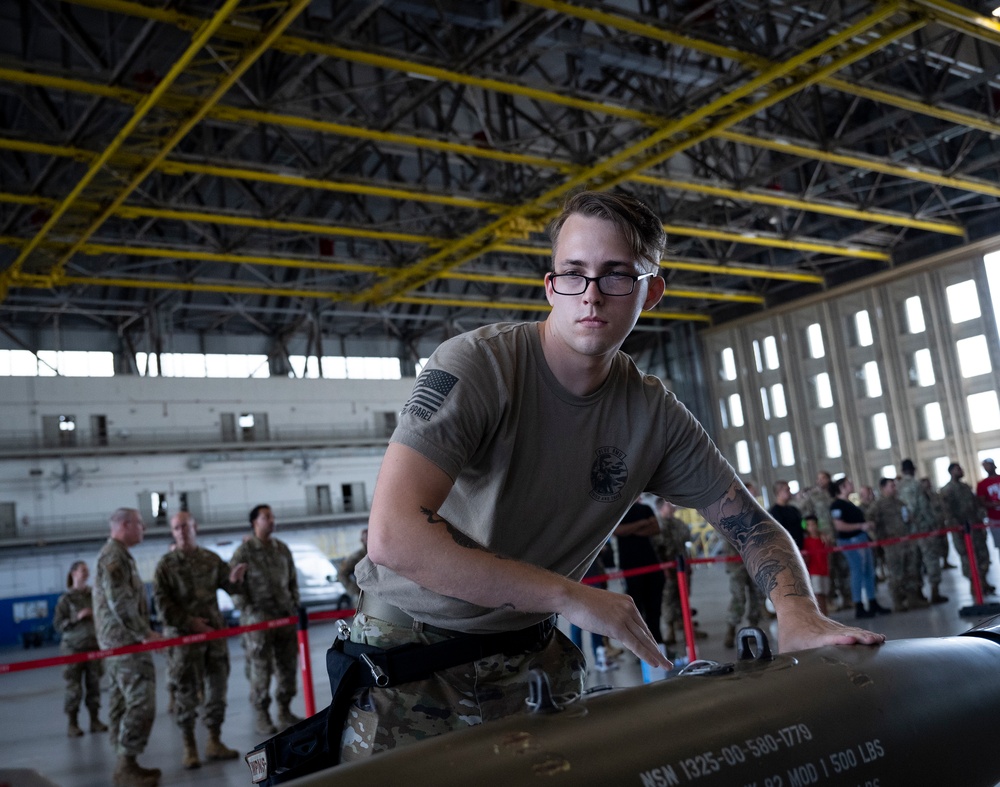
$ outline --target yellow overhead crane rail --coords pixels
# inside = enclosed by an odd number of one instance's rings
[[[201,261],[239,265],[266,266],[343,273],[382,275],[391,274],[391,269],[372,264],[339,262],[325,262],[303,257],[252,255],[204,251],[199,249],[182,249],[152,246],[92,242],[81,245],[78,253],[89,256],[106,255],[119,255],[174,260]],[[664,295],[669,297],[716,301],[762,304],[766,301],[760,296],[693,288],[667,288]],[[543,277],[461,272],[448,272],[440,278],[497,285],[504,284],[544,287]],[[71,282],[92,281],[96,284],[108,284],[108,277],[69,277],[57,273],[49,277],[35,276],[30,279],[32,286],[54,286]],[[144,282],[158,280],[123,278],[115,278],[116,285],[142,288]],[[12,236],[0,236],[0,245],[23,247],[26,241]],[[329,292],[328,296],[336,301],[345,299],[345,294]],[[44,245],[55,247],[65,247],[69,245],[47,240]],[[510,302],[498,303],[495,308],[514,307]],[[534,247],[537,253],[548,254],[544,247]],[[412,302],[402,298],[395,298],[393,302]],[[465,303],[466,299],[452,299]],[[704,266],[714,271],[716,267]],[[438,296],[436,302],[444,303]]]
[[[184,26],[180,21],[182,15],[178,15],[173,12],[154,9],[150,9],[131,3],[109,2],[103,2],[100,0],[78,0],[87,5],[125,12],[139,12],[139,15],[158,18],[162,21],[167,21]],[[913,177],[910,168],[898,167],[892,174],[902,174],[903,177]],[[957,234],[955,225],[948,225],[938,221],[936,231],[949,231],[940,229],[937,227],[950,227],[953,234]],[[873,215],[864,218],[887,223],[894,223],[879,215]],[[120,99],[122,91],[112,88],[108,88],[106,93]],[[949,185],[955,184],[959,189],[963,187],[967,179],[954,179],[953,183],[949,183]],[[598,105],[600,111],[608,113],[612,108],[603,104]],[[791,199],[788,203],[788,207],[802,207],[805,209],[802,205],[795,205]],[[438,69],[441,73],[438,75],[445,79],[447,72]],[[414,71],[412,64],[407,64],[406,69],[411,72]],[[935,3],[921,3],[920,6],[935,6]],[[495,86],[490,89],[504,89],[503,83],[501,86]],[[684,45],[691,45],[691,39],[686,39]],[[549,99],[539,92],[538,97]],[[745,201],[751,195],[743,195]],[[923,110],[926,112],[928,108],[924,105]],[[487,153],[480,150],[479,153]],[[661,122],[659,118],[656,122]],[[921,227],[929,229],[931,227]],[[404,63],[407,61],[399,61]]]

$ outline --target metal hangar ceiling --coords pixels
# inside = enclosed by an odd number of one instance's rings
[[[671,241],[663,266],[667,295],[639,324],[646,333],[719,324],[1000,231],[1000,23],[987,4],[923,0],[872,2],[460,0],[314,0],[139,3],[122,0],[24,0],[0,3],[0,323],[7,340],[26,346],[46,328],[115,332],[128,348],[166,333],[265,338],[279,345],[304,336],[312,349],[354,337],[385,336],[415,350],[426,338],[504,319],[541,319],[547,309],[541,279],[550,262],[545,226],[567,195],[581,188],[626,189],[661,213]]]

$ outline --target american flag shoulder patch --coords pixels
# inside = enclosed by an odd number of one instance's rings
[[[427,421],[436,413],[458,380],[456,376],[441,370],[435,369],[424,371],[417,380],[410,397],[402,410],[403,414],[410,414]]]

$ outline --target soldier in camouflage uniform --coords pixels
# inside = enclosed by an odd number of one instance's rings
[[[967,524],[977,525],[982,523],[985,512],[981,503],[969,485],[961,481],[965,473],[959,463],[952,463],[948,469],[951,480],[939,491],[948,516],[948,525],[961,527]],[[985,529],[973,527],[971,533],[975,560],[984,593],[993,593],[996,589],[987,582],[990,560]],[[961,559],[963,576],[970,578],[970,588],[972,587],[969,557],[963,532],[952,533],[955,546]]]
[[[922,584],[917,551],[912,541],[904,541],[884,546],[888,575],[888,580],[894,611],[905,611],[909,609],[926,608],[928,604],[921,591]],[[895,479],[881,478],[880,483],[880,496],[870,510],[871,520],[875,525],[875,535],[878,540],[905,536],[911,534],[909,510],[898,496]]]
[[[361,548],[352,553],[341,561],[338,566],[338,578],[352,598],[356,607],[360,595],[360,591],[355,576],[355,569],[358,563],[368,554],[368,529],[364,528],[360,534]]]
[[[120,507],[110,517],[111,536],[99,554],[93,596],[96,633],[101,650],[164,639],[161,635],[151,629],[146,591],[129,548],[142,542],[144,527],[139,511]],[[142,652],[107,658],[110,682],[109,705],[112,743],[119,758],[113,776],[114,785],[157,785],[161,770],[142,768],[135,758],[145,749],[155,716],[155,671],[151,652]]]
[[[66,655],[98,650],[98,645],[93,616],[92,590],[87,584],[89,572],[85,561],[77,561],[72,564],[67,579],[67,591],[58,600],[55,609],[53,623],[55,630],[61,634],[60,651]],[[100,680],[103,673],[103,664],[99,659],[65,665],[63,675],[66,685],[66,692],[64,708],[69,720],[68,737],[81,737],[84,733],[77,723],[78,711],[86,688],[86,705],[89,711],[91,732],[104,732],[109,728],[100,721],[98,714],[100,706]]]
[[[921,484],[915,477],[915,466],[912,460],[906,459],[902,462],[902,478],[897,484],[898,495],[909,511],[911,534],[932,533],[939,529],[940,525],[930,500]],[[949,598],[940,594],[941,571],[941,554],[937,537],[931,536],[915,542],[919,561],[930,585],[931,590],[930,603],[935,604],[946,603]]]
[[[734,557],[738,559],[724,563],[729,578],[730,600],[727,612],[727,627],[724,642],[726,648],[734,647],[736,631],[745,615],[749,626],[756,627],[765,610],[765,600],[762,592],[756,583],[751,578],[745,564],[736,549],[728,540],[724,540],[723,554],[728,557]]]
[[[179,512],[171,518],[171,530],[176,548],[161,558],[154,573],[154,598],[168,638],[205,633],[225,628],[225,622],[218,606],[217,589],[235,592],[242,582],[247,566],[241,563],[231,569],[218,555],[197,545],[197,523],[189,512]],[[184,745],[183,766],[187,769],[200,767],[194,729],[200,697],[204,689],[203,719],[210,735],[205,751],[208,760],[235,759],[239,753],[220,742],[220,729],[225,717],[227,686],[230,669],[227,639],[216,639],[206,642],[171,648],[168,658],[168,669],[175,688],[176,720],[182,731]]]
[[[687,543],[690,539],[690,530],[687,524],[674,516],[675,508],[669,501],[660,500],[657,506],[657,512],[660,523],[660,534],[652,538],[660,562],[676,561],[678,555],[688,555]],[[676,644],[678,631],[683,634],[683,619],[680,595],[678,588],[678,571],[674,568],[665,570],[665,583],[662,596],[662,627],[665,632],[664,644],[671,645]],[[695,630],[696,638],[704,638],[707,634],[699,630]],[[686,576],[690,578],[691,566],[689,563],[686,567]]]
[[[919,480],[931,504],[939,531],[948,527],[948,513],[942,497],[938,491],[933,488],[929,478],[925,477]],[[938,550],[941,557],[942,569],[952,569],[956,566],[948,562],[949,546],[948,533],[942,532],[935,537],[938,543]]]
[[[232,567],[244,562],[248,566],[242,587],[233,598],[241,613],[241,624],[252,624],[297,614],[299,599],[297,576],[291,552],[285,544],[272,536],[275,526],[273,512],[268,505],[258,505],[249,514],[254,534],[237,549],[231,559]],[[275,735],[277,730],[269,715],[271,676],[276,675],[277,685],[275,696],[278,706],[277,723],[284,729],[302,720],[290,711],[290,704],[297,691],[296,675],[298,652],[296,629],[292,625],[246,633],[243,638],[250,686],[250,701],[255,713],[255,730],[262,735]]]
[[[805,520],[813,519],[817,522],[820,536],[829,548],[836,545],[836,537],[830,512],[830,505],[834,501],[829,489],[831,479],[830,472],[821,470],[817,473],[816,485],[800,493],[797,504]],[[840,610],[849,609],[851,605],[850,574],[844,554],[838,551],[834,551],[829,554],[829,605],[832,610]],[[840,601],[835,601],[839,595]]]

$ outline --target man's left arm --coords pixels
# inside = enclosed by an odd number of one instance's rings
[[[750,574],[774,606],[778,616],[779,636],[779,651],[786,652],[833,644],[882,644],[885,636],[858,628],[845,626],[820,614],[806,572],[801,556],[789,534],[770,517],[737,478],[727,491],[716,501],[701,509],[699,513],[737,547]]]

